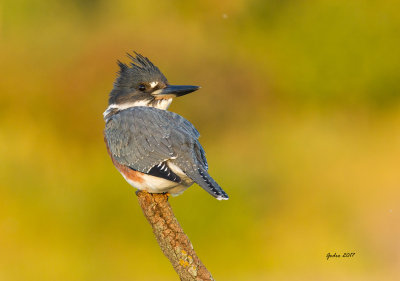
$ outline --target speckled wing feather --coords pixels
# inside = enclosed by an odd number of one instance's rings
[[[105,131],[105,137],[109,148],[113,158],[120,163],[140,172],[147,173],[155,166],[167,160],[169,160],[180,167],[185,172],[191,174],[199,169],[206,170],[208,169],[205,153],[198,140],[199,134],[191,123],[179,115],[168,111],[147,107],[134,107],[122,111],[114,115],[107,121]]]

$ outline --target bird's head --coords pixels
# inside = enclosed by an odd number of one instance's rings
[[[185,95],[201,88],[197,86],[181,85],[170,85],[166,78],[156,66],[147,58],[135,52],[135,56],[128,54],[128,57],[133,61],[128,65],[118,61],[118,64],[120,68],[119,74],[115,82],[109,98],[109,109],[118,109],[120,110],[135,106],[149,106],[161,109],[167,109],[173,98]]]

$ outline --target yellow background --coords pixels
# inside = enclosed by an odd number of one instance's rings
[[[190,84],[203,86],[201,90],[176,100],[170,108],[192,122],[202,134],[200,140],[207,153],[211,174],[232,198],[220,203],[196,185],[170,201],[178,219],[192,241],[199,256],[217,280],[400,280],[400,171],[400,30],[399,3],[395,1],[350,1],[346,0],[294,1],[263,0],[185,1],[101,1],[3,0],[0,7],[0,280],[82,281],[122,280],[177,280],[177,276],[159,248],[135,198],[134,190],[122,178],[113,166],[106,152],[102,134],[104,123],[102,116],[117,70],[116,60],[128,61],[124,53],[135,50],[150,58],[164,73],[172,84]],[[326,253],[356,252],[355,257],[326,259]]]

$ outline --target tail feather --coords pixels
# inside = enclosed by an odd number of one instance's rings
[[[194,179],[196,183],[200,185],[200,186],[214,197],[219,200],[227,200],[230,198],[229,197],[226,193],[217,183],[208,173],[205,169],[203,169],[199,168],[197,172],[198,172],[198,176]]]

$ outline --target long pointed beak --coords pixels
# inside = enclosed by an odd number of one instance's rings
[[[168,85],[166,88],[160,89],[152,93],[153,96],[162,98],[173,97],[179,97],[188,94],[197,90],[201,87],[198,86],[182,85]]]

